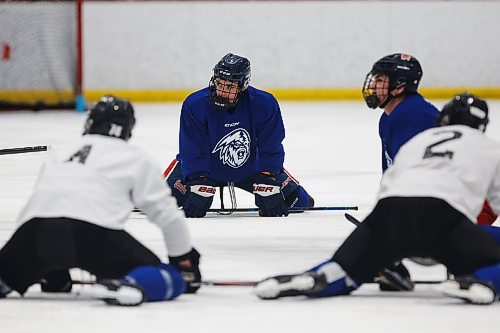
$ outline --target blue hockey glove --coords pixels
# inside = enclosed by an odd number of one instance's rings
[[[253,188],[253,192],[255,196],[255,204],[260,210],[260,216],[271,217],[288,216],[288,208],[281,190],[281,184],[274,179],[270,173],[258,173],[255,177]]]
[[[178,269],[181,273],[186,284],[186,293],[194,293],[200,288],[201,284],[201,273],[199,269],[199,261],[200,255],[196,249],[192,247],[192,250],[186,254],[181,256],[173,257],[169,256],[169,263]]]
[[[214,182],[206,178],[205,178],[192,181],[188,183],[188,187],[189,191],[186,195],[187,196],[182,206],[185,213],[186,217],[191,218],[197,218],[204,217],[211,206],[213,201],[213,197],[216,191]]]

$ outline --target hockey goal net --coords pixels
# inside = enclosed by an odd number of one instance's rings
[[[66,1],[0,1],[0,69],[0,110],[17,109],[75,108],[75,101],[81,97],[81,14],[82,0]]]

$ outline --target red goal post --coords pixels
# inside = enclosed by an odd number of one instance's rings
[[[29,109],[33,110],[48,109],[70,109],[77,108],[83,110],[82,83],[82,0],[62,1],[64,0],[20,1],[0,1],[0,69],[0,110]]]

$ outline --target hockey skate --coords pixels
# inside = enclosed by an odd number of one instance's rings
[[[465,276],[461,277],[458,277],[453,280],[449,280],[442,283],[442,293],[447,296],[461,299],[468,303],[474,304],[485,305],[492,304],[497,298],[494,287],[490,283],[478,279],[472,276]]]
[[[145,296],[143,290],[137,285],[119,280],[103,280],[96,283],[93,287],[95,293],[95,298],[102,300],[111,305],[130,306],[135,306],[139,305],[145,301]]]
[[[261,299],[274,299],[282,297],[297,296],[303,295],[308,296],[315,296],[325,289],[327,285],[326,278],[324,274],[312,271],[314,272],[308,272],[296,275],[282,275],[269,278],[262,281],[257,284],[254,289],[254,293]]]

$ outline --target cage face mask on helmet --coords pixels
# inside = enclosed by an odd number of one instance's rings
[[[439,122],[440,126],[454,125],[459,124],[478,129],[484,132],[489,121],[489,113],[487,103],[478,97],[470,93],[464,92],[456,96],[444,106],[441,112]]]
[[[423,74],[421,66],[417,59],[410,55],[401,53],[396,53],[384,57],[377,61],[373,66],[371,70],[366,76],[362,90],[363,96],[368,107],[374,109],[378,107],[383,108],[394,96],[390,94],[391,91],[402,87],[404,88],[403,94],[407,95],[416,92]],[[382,75],[386,75],[388,79],[387,86],[387,97],[383,100],[376,93],[373,88],[377,77]]]
[[[222,58],[215,66],[213,70],[213,75],[210,81],[209,88],[209,97],[215,107],[222,110],[229,110],[235,107],[243,91],[247,89],[251,75],[250,64],[249,60],[243,57],[229,53]]]
[[[126,100],[117,98],[110,95],[108,95],[103,97],[90,109],[88,117],[85,123],[84,132],[83,134],[97,134],[120,138],[127,141],[131,136],[135,123],[134,110],[130,102]]]

